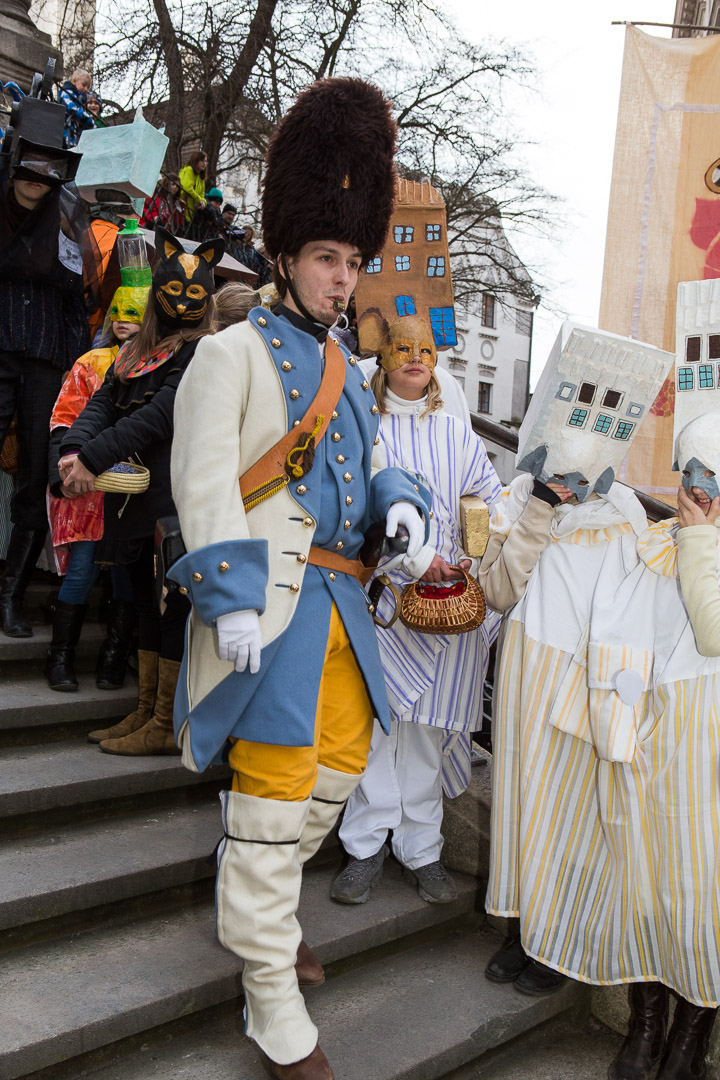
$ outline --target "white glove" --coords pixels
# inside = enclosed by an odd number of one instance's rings
[[[386,521],[386,536],[393,537],[397,535],[398,527],[403,526],[408,534],[408,542],[407,555],[412,559],[418,554],[424,543],[425,537],[424,524],[416,506],[408,501],[402,500],[392,504],[387,514]]]
[[[250,671],[253,675],[259,671],[262,643],[257,610],[243,610],[219,616],[216,621],[218,636],[218,650],[220,658],[234,663],[236,671],[243,672],[249,664]]]

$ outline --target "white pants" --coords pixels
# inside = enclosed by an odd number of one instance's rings
[[[379,724],[375,722],[366,772],[347,803],[339,834],[343,846],[353,858],[364,859],[377,853],[385,841],[389,830],[393,830],[392,845],[393,854],[403,866],[413,869],[439,860],[443,842],[441,828],[443,812],[442,795],[442,746],[446,732],[442,729],[393,719],[389,736],[384,734]]]

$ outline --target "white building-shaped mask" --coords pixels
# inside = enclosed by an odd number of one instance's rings
[[[601,494],[608,491],[628,450],[674,362],[674,356],[650,345],[567,321],[563,325],[543,371],[520,429],[516,467],[544,481],[557,480],[572,490],[581,502],[593,491]]]
[[[683,483],[689,491],[690,486],[702,487],[712,497],[718,493],[717,480],[709,481],[703,475],[707,467],[717,474],[720,467],[720,427],[717,422],[720,405],[720,279],[679,283],[677,292],[674,432],[673,468],[684,472]],[[693,423],[709,413],[715,414],[702,423]]]

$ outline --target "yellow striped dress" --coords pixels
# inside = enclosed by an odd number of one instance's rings
[[[520,917],[523,945],[533,958],[574,978],[599,985],[659,980],[698,1006],[718,1006],[720,996],[720,660],[699,656],[676,577],[676,520],[649,527],[638,540],[631,531],[580,530],[544,551],[522,599],[508,616],[496,684],[494,734],[493,843],[487,909],[494,914]],[[557,628],[548,633],[540,613],[545,605],[554,609],[554,625],[564,609],[571,628],[561,643]],[[631,704],[623,704],[614,688],[612,670],[632,670]],[[568,593],[557,596],[557,565],[567,570]],[[610,554],[630,542],[637,543],[637,566],[626,547],[622,559]]]

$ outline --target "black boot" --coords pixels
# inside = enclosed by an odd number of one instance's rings
[[[73,668],[75,647],[78,641],[88,605],[71,604],[58,600],[55,606],[52,641],[48,650],[44,673],[50,688],[59,691],[77,691],[78,685]]]
[[[707,1073],[706,1057],[710,1036],[717,1012],[717,1008],[705,1008],[692,1004],[684,999],[678,998],[673,1021],[668,1037],[663,1059],[657,1080],[705,1080]]]
[[[47,530],[25,530],[13,525],[8,548],[3,575],[0,581],[0,617],[3,632],[10,637],[31,637],[33,633],[31,625],[21,618],[20,609],[26,588],[44,544]]]
[[[120,689],[124,684],[127,660],[131,645],[132,635],[136,619],[135,605],[122,601],[112,601],[109,610],[107,628],[107,635],[98,654],[96,685],[102,689]]]
[[[631,1009],[628,1034],[618,1055],[608,1068],[608,1080],[648,1080],[654,1073],[664,1048],[669,1006],[669,991],[662,983],[631,983],[629,994]]]

